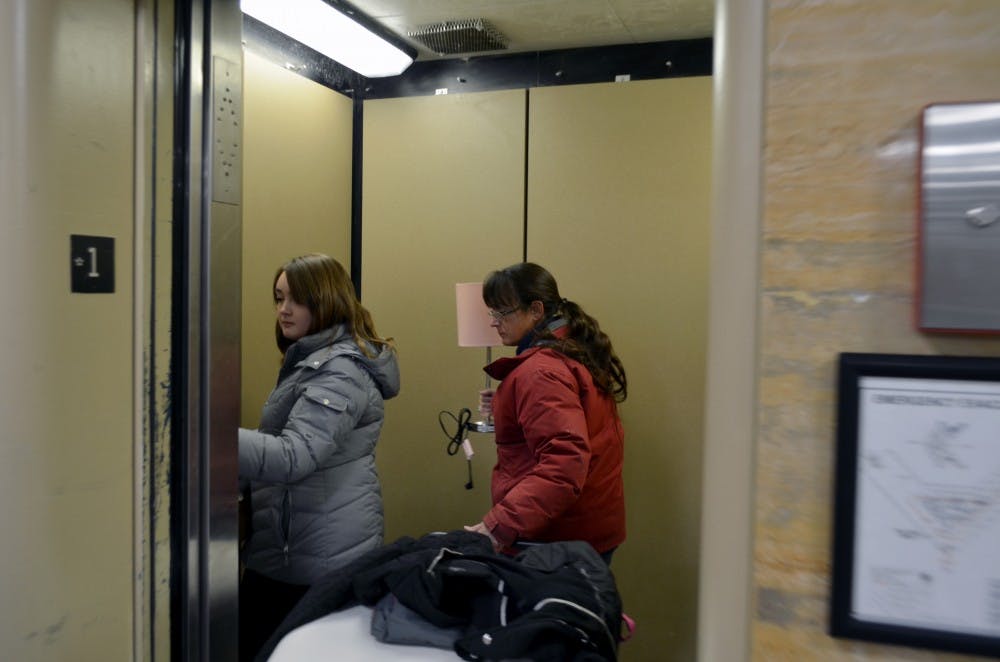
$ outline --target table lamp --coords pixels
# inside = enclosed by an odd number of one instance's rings
[[[488,365],[492,360],[492,347],[501,345],[499,336],[492,326],[488,308],[482,300],[482,282],[456,283],[456,303],[458,342],[459,347],[486,347],[486,360]],[[469,422],[468,429],[478,432],[494,432],[492,416],[487,416],[485,421]],[[485,389],[492,388],[488,374],[485,378]]]

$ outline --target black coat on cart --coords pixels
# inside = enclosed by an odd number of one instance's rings
[[[622,606],[612,573],[600,556],[586,543],[578,541],[549,543],[533,546],[513,557],[496,554],[486,536],[462,531],[428,535],[417,539],[405,538],[369,553],[313,585],[256,657],[265,661],[285,634],[313,620],[356,604],[385,605],[384,597],[391,595],[405,613],[412,634],[413,621],[426,623],[428,641],[444,642],[465,660],[528,659],[538,661],[568,661],[615,660],[621,636]],[[414,643],[391,638],[391,626],[379,638],[390,643]],[[391,611],[381,618],[395,617]]]

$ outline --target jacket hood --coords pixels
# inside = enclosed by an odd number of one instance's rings
[[[383,346],[379,354],[372,358],[363,354],[360,350],[356,350],[356,357],[374,379],[384,399],[389,399],[396,396],[400,389],[400,377],[397,358],[395,350],[387,346]]]
[[[400,377],[396,352],[386,345],[375,357],[369,357],[361,351],[346,325],[341,324],[301,339],[288,348],[283,371],[305,361],[326,360],[339,355],[347,355],[351,357],[371,375],[385,400],[398,395],[400,388]]]

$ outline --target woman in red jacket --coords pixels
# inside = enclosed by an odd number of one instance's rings
[[[532,543],[572,540],[588,541],[607,561],[625,538],[625,514],[622,475],[624,433],[616,405],[627,396],[627,383],[623,366],[596,320],[574,303],[561,297],[554,277],[540,265],[524,262],[491,273],[483,284],[483,297],[504,346],[517,346],[517,355],[494,360],[484,371],[501,382],[494,393],[485,392],[480,408],[494,416],[497,453],[491,488],[493,506],[480,522],[465,529],[489,535],[496,549],[511,554]]]

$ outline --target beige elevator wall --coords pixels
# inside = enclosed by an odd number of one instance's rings
[[[548,267],[557,278],[563,296],[580,303],[606,330],[626,368],[630,395],[620,408],[626,431],[625,475],[628,537],[612,563],[627,612],[639,622],[638,636],[622,647],[622,660],[695,660],[704,375],[705,367],[712,105],[712,78],[699,77],[636,82],[532,89],[531,95],[527,258]]]
[[[449,530],[477,522],[489,505],[489,471],[496,458],[491,435],[470,435],[476,454],[473,459],[474,488],[466,491],[467,466],[463,455],[447,456],[447,438],[438,425],[438,412],[476,406],[478,390],[484,387],[485,349],[457,347],[454,284],[482,279],[490,269],[520,260],[522,249],[525,91],[481,93],[368,101],[364,107],[364,187],[362,300],[371,310],[380,333],[396,338],[401,372],[402,394],[387,404],[386,421],[377,453],[385,500],[387,540],[439,530]]]
[[[386,500],[388,538],[456,527],[478,520],[488,503],[489,468],[495,460],[491,436],[472,435],[476,489],[465,492],[465,460],[445,455],[447,440],[435,421],[439,411],[475,405],[475,393],[483,384],[484,350],[456,348],[453,283],[482,279],[490,270],[520,261],[523,235],[525,100],[529,105],[527,254],[554,271],[565,296],[583,303],[609,332],[628,370],[631,398],[621,407],[626,426],[626,474],[630,537],[614,561],[627,611],[639,620],[640,635],[621,649],[624,660],[694,660],[697,595],[701,438],[704,377],[711,131],[711,78],[683,79],[373,101],[365,103],[363,296],[381,329],[397,338],[403,377],[402,396],[390,403],[378,458]]]
[[[62,660],[129,660],[132,654],[133,518],[133,147],[134,3],[120,0],[91,0],[82,12],[78,2],[51,0],[19,0],[0,3],[0,257],[4,279],[2,302],[5,318],[0,330],[0,369],[4,391],[0,403],[0,532],[0,660],[47,662]],[[115,239],[115,292],[108,294],[70,294],[70,234],[109,236]]]
[[[256,428],[263,402],[274,385],[280,360],[274,337],[273,276],[278,267],[292,257],[311,252],[326,253],[350,268],[351,184],[353,105],[350,99],[245,50],[244,88],[243,235],[243,295],[241,425]]]

